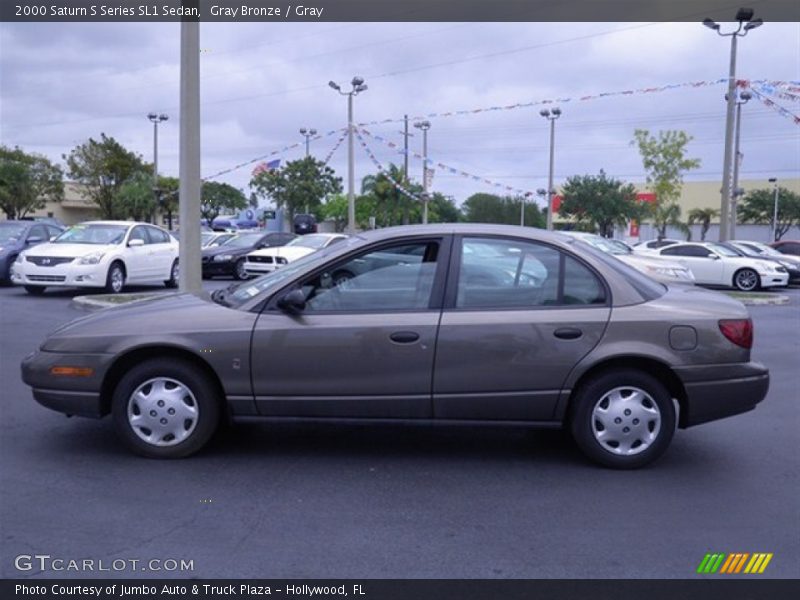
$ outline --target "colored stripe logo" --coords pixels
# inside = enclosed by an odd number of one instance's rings
[[[760,574],[764,572],[772,558],[774,553],[707,553],[695,571],[699,574]]]

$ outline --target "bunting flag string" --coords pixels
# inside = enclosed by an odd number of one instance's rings
[[[397,191],[415,201],[420,202],[423,200],[419,197],[407,190],[392,177],[387,169],[383,166],[369,147],[357,128],[354,131],[361,145],[374,165],[387,179]]]
[[[793,102],[800,102],[800,87],[796,88],[790,87],[780,87],[765,83],[763,84],[758,84],[757,87],[758,91],[762,93],[778,99],[787,100]],[[754,89],[751,85],[750,90]]]
[[[347,136],[347,130],[345,129],[343,134],[339,138],[333,147],[330,151],[326,156],[323,162],[326,166],[330,161],[333,155],[340,146],[344,140]]]
[[[530,197],[535,194],[530,191],[503,184],[453,167],[440,162],[435,161],[429,157],[427,161],[428,168],[435,166],[447,173],[467,178],[473,181],[480,182],[492,187],[524,197]],[[357,133],[361,139],[359,132],[364,134],[396,151],[402,155],[404,152],[400,145],[381,136],[373,134],[364,128],[356,129]],[[424,157],[418,153],[413,151],[408,151],[410,155],[420,160],[425,161]]]
[[[550,104],[563,104],[571,102],[580,102],[618,96],[628,96],[662,92],[682,88],[697,88],[715,86],[728,82],[728,77],[715,80],[678,83],[653,87],[589,94],[580,96],[538,100],[501,106],[496,106],[454,111],[429,113],[408,118],[412,120],[449,117],[491,112],[512,110]],[[361,127],[392,123],[403,122],[404,118],[390,118],[357,124]],[[770,82],[774,83],[786,83],[784,82]]]
[[[795,125],[800,125],[800,115],[795,114],[766,96],[759,91],[751,87],[750,90],[756,98],[766,106],[772,109],[782,116],[792,120]]]

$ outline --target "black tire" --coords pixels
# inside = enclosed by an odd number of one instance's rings
[[[235,263],[233,271],[233,275],[236,280],[244,280],[249,278],[249,276],[246,272],[245,267],[245,258],[240,258]]]
[[[115,294],[119,293],[124,289],[125,283],[125,270],[123,265],[119,261],[115,261],[109,266],[105,286],[105,291],[110,294]]]
[[[673,437],[676,425],[676,412],[672,398],[666,387],[656,378],[642,371],[631,369],[614,369],[600,374],[583,383],[575,393],[571,402],[569,424],[573,438],[580,449],[591,460],[605,466],[618,469],[632,469],[641,467],[657,459],[666,451]],[[613,447],[616,438],[622,439],[622,444]],[[601,420],[607,420],[609,427],[604,427]],[[597,436],[606,436],[602,443]],[[598,411],[597,419],[595,415],[596,407]],[[605,418],[600,414],[606,411]],[[610,400],[608,396],[619,400]]]
[[[740,291],[757,291],[760,287],[760,278],[758,274],[755,270],[748,268],[744,268],[737,271],[736,272],[733,277],[733,287]]]
[[[132,451],[145,457],[168,459],[185,457],[197,452],[211,439],[218,427],[220,419],[220,400],[217,396],[215,383],[205,371],[186,361],[170,358],[153,358],[138,364],[127,372],[117,384],[112,397],[112,417],[117,433]],[[161,378],[167,379],[178,383],[191,392],[183,397],[184,403],[195,408],[195,417],[190,424],[190,419],[185,419],[183,425],[185,432],[191,424],[191,429],[184,440],[168,440],[168,434],[160,439],[153,438],[155,442],[149,442],[140,436],[147,435],[147,426],[151,423],[158,427],[153,419],[157,419],[169,426],[168,420],[174,412],[166,414],[171,408],[171,404],[148,405],[144,412],[139,402],[132,399],[134,392],[148,382]],[[129,408],[146,419],[137,432],[129,420]],[[148,395],[154,391],[145,385],[142,389],[149,389]],[[162,434],[149,430],[154,437]],[[158,441],[171,445],[155,445]],[[159,398],[154,398],[152,402],[158,402]],[[180,424],[179,415],[176,422]]]
[[[354,276],[351,272],[344,270],[340,270],[333,274],[332,282],[334,286],[338,286],[354,278]]]
[[[45,292],[46,286],[41,286],[25,285],[24,288],[27,293],[33,295],[41,295]]]
[[[178,259],[175,259],[171,267],[170,274],[170,279],[164,281],[164,285],[168,288],[174,288],[178,287],[178,280],[179,274],[178,267]]]

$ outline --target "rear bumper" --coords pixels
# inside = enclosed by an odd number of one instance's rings
[[[760,363],[751,362],[725,365],[707,365],[677,368],[675,372],[682,381],[686,394],[686,406],[680,418],[680,427],[684,428],[750,411],[765,398],[769,388],[769,370]]]

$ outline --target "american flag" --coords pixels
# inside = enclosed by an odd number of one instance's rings
[[[259,164],[253,169],[252,174],[253,178],[261,173],[271,171],[279,168],[281,160],[280,159],[276,159],[268,162],[263,162]]]

